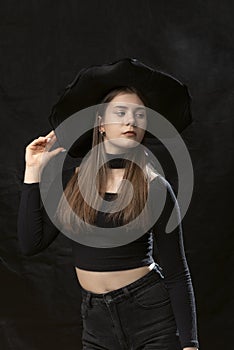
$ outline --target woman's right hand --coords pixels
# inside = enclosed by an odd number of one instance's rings
[[[50,152],[49,151],[51,147],[52,147],[56,140],[56,136],[54,131],[53,129],[50,133],[45,136],[41,136],[38,138],[32,141],[26,148],[25,157],[26,167],[35,168],[41,168],[45,166],[50,159],[65,149],[61,147],[59,147]]]

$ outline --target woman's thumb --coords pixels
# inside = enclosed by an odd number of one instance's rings
[[[60,153],[61,152],[66,152],[66,149],[62,147],[58,147],[60,148],[57,148],[54,150],[50,152],[49,153],[51,157],[52,157]]]

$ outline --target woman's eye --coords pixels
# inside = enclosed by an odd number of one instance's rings
[[[119,116],[124,116],[125,114],[125,112],[123,111],[119,111],[115,113]]]
[[[144,118],[145,116],[145,114],[143,113],[138,113],[135,115],[139,118]]]

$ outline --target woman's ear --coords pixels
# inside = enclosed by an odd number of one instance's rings
[[[102,120],[104,119],[99,115],[98,116],[98,124],[100,133],[102,131],[104,131],[103,127],[103,123],[104,124]]]

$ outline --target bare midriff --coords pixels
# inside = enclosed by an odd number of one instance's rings
[[[95,293],[99,293],[103,294],[123,287],[139,279],[148,273],[154,267],[155,263],[152,263],[151,265],[130,269],[123,270],[119,271],[105,271],[101,272],[97,271],[92,271],[76,268],[77,277],[82,288],[88,291]],[[124,169],[108,169],[109,180],[105,186],[106,193],[116,194],[124,174]],[[78,168],[76,170],[78,173]]]
[[[117,271],[103,271],[105,272],[83,270],[76,267],[76,273],[80,284],[82,288],[88,291],[95,293],[106,293],[123,287],[137,280],[147,274],[154,266],[154,262],[153,264],[132,269]]]

